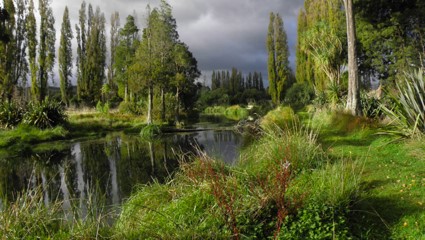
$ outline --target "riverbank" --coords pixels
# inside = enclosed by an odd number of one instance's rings
[[[156,238],[164,239],[171,238],[231,238],[328,239],[332,238],[345,239],[421,239],[425,237],[425,187],[425,146],[422,138],[410,139],[400,139],[390,135],[381,134],[386,128],[375,121],[327,111],[296,114],[289,108],[277,108],[262,119],[263,133],[250,145],[243,149],[238,162],[234,167],[203,154],[180,159],[180,169],[169,180],[162,184],[157,182],[139,187],[122,208],[120,215],[112,215],[116,221],[111,227],[104,218],[94,219],[84,222],[60,220],[59,211],[54,215],[43,215],[40,222],[28,220],[34,212],[25,212],[12,219],[16,224],[0,230],[4,236],[17,237],[13,233],[29,223],[35,225],[41,232],[27,233],[26,237],[52,237],[133,239]],[[23,207],[19,201],[2,212],[1,221],[11,221],[10,211]],[[42,204],[34,207],[36,211],[45,209]],[[77,233],[75,229],[82,229],[83,235]],[[46,231],[39,223],[49,226]],[[102,216],[112,216],[110,212]],[[0,226],[8,226],[1,222]]]
[[[68,120],[65,124],[53,128],[41,129],[35,127],[24,125],[20,125],[13,129],[5,130],[0,130],[0,148],[15,148],[27,144],[32,144],[60,140],[82,138],[99,137],[111,132],[123,131],[129,133],[140,133],[141,129],[146,126],[144,116],[138,116],[116,113],[103,114],[95,111],[89,111],[71,111],[67,112]]]

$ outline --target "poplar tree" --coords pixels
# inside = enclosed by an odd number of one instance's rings
[[[85,1],[83,1],[80,8],[79,13],[79,26],[77,23],[75,27],[77,35],[77,60],[76,64],[77,68],[77,91],[78,99],[81,100],[86,85],[85,80],[86,80],[84,68],[86,61],[86,24],[87,18],[86,9],[86,5]]]
[[[82,2],[79,14],[79,25],[76,25],[77,39],[77,88],[78,98],[87,104],[92,106],[101,100],[101,90],[105,77],[106,55],[106,43],[105,18],[99,7],[97,7],[95,12],[93,12],[93,8],[90,3],[87,9],[85,2]]]
[[[49,75],[53,77],[53,70],[55,59],[55,45],[56,35],[54,25],[55,21],[51,7],[49,5],[49,0],[39,0],[40,24],[40,30],[38,58],[38,76],[37,83],[39,91],[36,97],[40,102],[44,101],[44,100],[48,94],[48,83]]]
[[[104,14],[101,12],[98,6],[93,14],[91,11],[92,7],[89,5],[89,23],[86,51],[86,62],[84,66],[85,78],[84,82],[86,83],[85,90],[83,97],[87,104],[95,105],[99,101],[101,100],[101,90],[105,77],[106,55],[106,43],[105,20]]]
[[[68,7],[65,7],[61,29],[61,33],[58,59],[59,63],[59,68],[60,86],[61,96],[62,102],[69,106],[69,102],[72,88],[70,80],[72,76],[72,46],[71,41],[73,37],[69,16],[69,12]]]
[[[119,44],[119,34],[120,20],[120,16],[118,12],[114,12],[111,16],[110,40],[110,60],[108,68],[108,78],[107,82],[108,88],[112,92],[116,94],[117,92],[117,85],[115,77],[116,77],[116,71],[114,67],[116,60],[115,61],[116,56],[117,48]]]
[[[36,19],[34,13],[34,4],[33,0],[30,0],[29,4],[28,13],[26,20],[26,26],[28,46],[28,58],[30,71],[31,87],[31,92],[32,100],[36,101],[39,93],[39,87],[37,81],[37,73],[38,69],[36,57],[37,57],[37,47],[38,43],[37,36],[37,24]]]
[[[282,97],[285,84],[289,81],[290,74],[289,63],[288,59],[289,55],[287,37],[283,24],[283,20],[279,14],[270,13],[270,20],[267,39],[268,61],[269,87],[269,93],[271,96],[272,100],[275,104],[279,104]]]
[[[26,4],[24,0],[16,0],[16,19],[15,42],[15,51],[13,71],[13,82],[15,86],[21,85],[24,93],[25,93],[27,82],[28,67],[27,54],[26,54],[28,42],[26,38],[26,25],[25,27],[26,19],[25,13],[26,11]]]
[[[15,9],[14,4],[12,0],[7,0],[3,3],[4,5],[4,10],[2,10],[2,15],[3,21],[0,23],[2,26],[4,41],[0,43],[0,99],[4,101],[6,100],[10,101],[12,96],[13,90],[13,73],[12,69],[14,64],[15,54],[15,19],[14,17],[15,13]]]

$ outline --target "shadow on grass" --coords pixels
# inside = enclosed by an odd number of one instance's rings
[[[394,227],[404,217],[417,214],[419,212],[423,210],[415,204],[405,201],[400,201],[404,198],[402,194],[391,194],[393,195],[379,196],[374,195],[372,196],[365,196],[360,200],[354,203],[349,214],[349,224],[351,228],[351,231],[354,235],[355,239],[391,239],[392,235],[391,231]],[[365,190],[378,187],[386,184],[386,181],[374,181],[369,183],[365,186]]]

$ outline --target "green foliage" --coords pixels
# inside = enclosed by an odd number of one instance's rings
[[[142,115],[146,107],[144,106],[143,101],[135,102],[128,102],[122,101],[119,105],[119,107],[118,108],[120,113],[128,114],[141,115]]]
[[[141,137],[145,139],[151,139],[158,136],[162,134],[161,128],[157,125],[153,124],[149,124],[143,128],[140,133]]]
[[[291,107],[295,109],[299,109],[309,104],[311,101],[313,97],[314,93],[313,91],[307,83],[296,83],[290,87],[287,91],[285,97],[285,103],[290,105]]]
[[[12,128],[18,125],[22,120],[24,113],[24,109],[20,106],[12,102],[1,102],[0,105],[0,126],[3,128]]]
[[[270,20],[269,24],[267,37],[268,65],[269,90],[272,100],[275,104],[279,104],[283,97],[284,89],[285,85],[289,85],[288,84],[290,77],[291,72],[289,66],[289,59],[288,61],[289,54],[287,38],[282,18],[279,14],[280,13],[274,14],[273,11],[270,15]]]
[[[24,115],[23,119],[23,123],[40,128],[41,129],[51,128],[66,122],[66,116],[64,112],[63,106],[58,102],[46,100],[40,103],[29,103],[27,112]]]
[[[68,7],[65,7],[61,29],[61,33],[58,59],[59,65],[59,70],[60,84],[61,96],[62,102],[69,106],[69,102],[70,104],[71,90],[72,86],[70,80],[72,76],[72,46],[71,42],[73,37],[72,29],[69,18],[69,12]]]
[[[235,120],[239,120],[247,118],[249,114],[249,110],[244,107],[242,107],[238,105],[233,105],[235,106],[231,106],[227,107],[221,106],[208,107],[202,112],[208,115],[221,115],[229,119]]]
[[[362,108],[363,116],[374,119],[382,117],[383,113],[381,108],[381,104],[379,100],[373,96],[369,96],[365,91],[362,91],[360,97],[361,104]]]
[[[349,230],[346,217],[346,209],[344,208],[339,209],[318,203],[310,204],[298,210],[297,214],[293,217],[289,217],[285,220],[285,224],[277,239],[350,239]]]
[[[110,106],[109,102],[104,103],[104,104],[100,101],[99,100],[96,106],[96,110],[100,113],[105,114],[109,114]]]
[[[261,123],[261,127],[265,129],[269,129],[274,130],[277,126],[280,128],[285,129],[291,126],[296,121],[296,117],[294,112],[292,108],[290,107],[285,107],[281,106],[269,112],[262,118]]]
[[[389,97],[393,105],[383,105],[382,108],[385,114],[393,120],[395,125],[400,128],[399,133],[405,135],[413,135],[418,132],[425,133],[425,80],[424,75],[420,69],[414,73],[408,73],[396,85],[396,91],[392,92],[389,92]]]

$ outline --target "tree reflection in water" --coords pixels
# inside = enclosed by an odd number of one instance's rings
[[[196,133],[167,135],[156,141],[148,142],[144,141],[137,135],[113,134],[101,139],[71,143],[50,143],[44,146],[44,149],[55,146],[54,150],[39,151],[29,157],[19,158],[5,158],[0,160],[0,207],[4,199],[11,200],[21,191],[41,187],[45,204],[49,205],[52,201],[62,200],[63,209],[71,218],[75,212],[73,208],[77,208],[79,217],[85,218],[90,210],[88,203],[95,201],[99,201],[108,206],[117,206],[132,193],[134,187],[140,184],[146,184],[155,179],[160,182],[165,181],[178,167],[178,157],[174,154],[192,152],[198,147],[213,156],[218,157],[231,164],[234,162],[238,153],[237,149],[241,144],[241,138],[230,131],[205,131]]]

